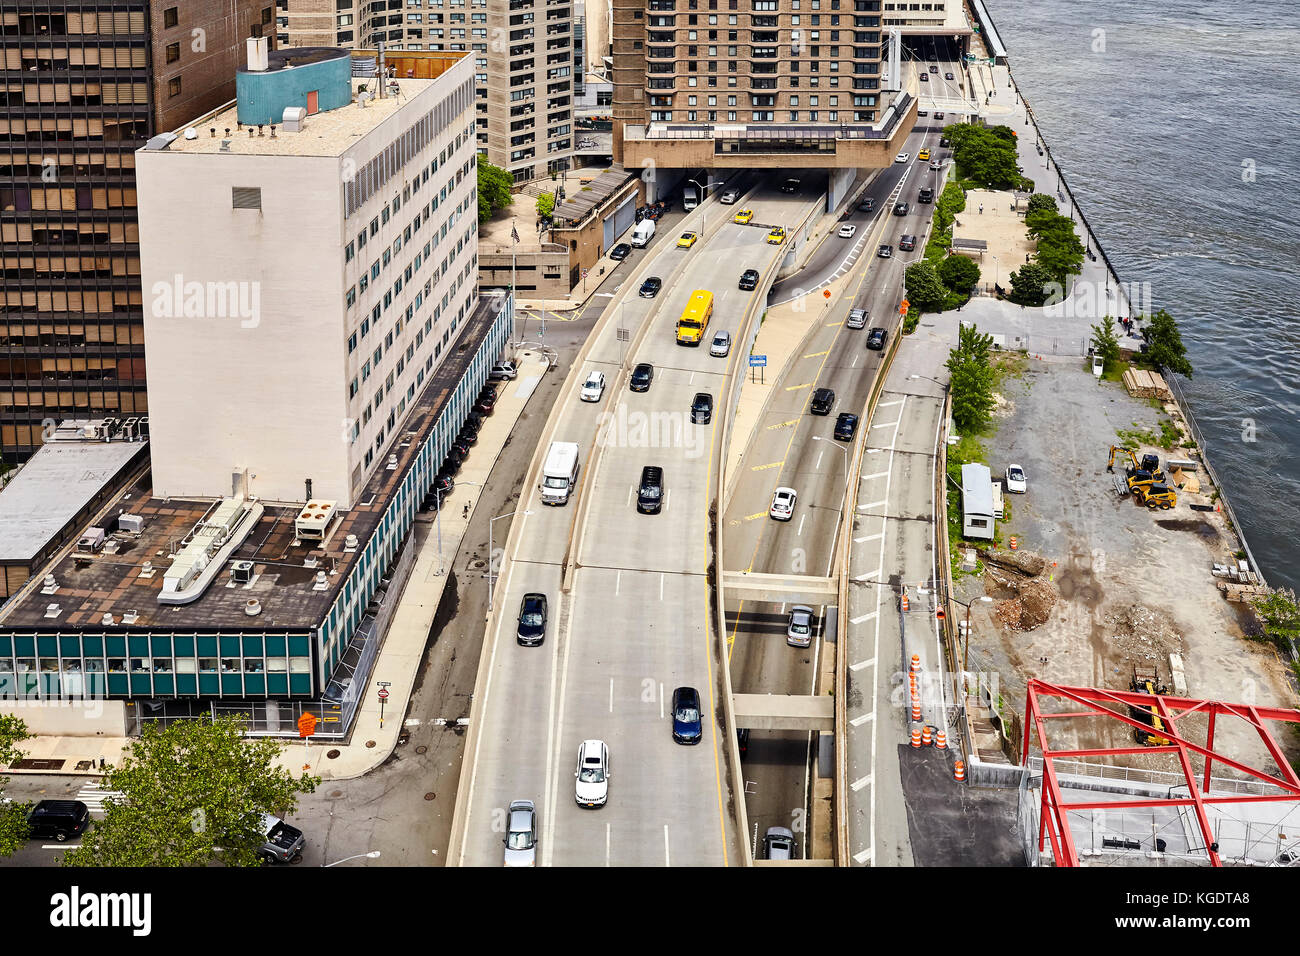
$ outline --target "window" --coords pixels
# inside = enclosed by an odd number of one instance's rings
[[[349,242],[345,248],[345,262],[349,262],[354,258],[355,252],[355,247],[354,242]]]
[[[165,8],[163,17],[165,28],[172,28],[178,25],[178,7]]]
[[[180,77],[176,77],[169,80],[168,85],[168,97],[174,97],[180,95],[182,88],[182,81]]]
[[[172,63],[180,60],[180,45],[178,41],[177,43],[168,44],[166,48],[166,63]]]

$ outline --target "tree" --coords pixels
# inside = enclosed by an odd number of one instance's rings
[[[0,857],[9,856],[24,845],[28,830],[26,822],[27,805],[0,801]],[[0,767],[7,767],[25,756],[17,745],[32,736],[21,718],[12,715],[0,714]],[[8,778],[0,776],[0,795],[8,782]]]
[[[941,311],[947,292],[934,267],[930,262],[924,260],[907,266],[905,277],[905,286],[909,302],[923,312]]]
[[[1054,275],[1042,265],[1032,262],[1022,266],[1011,274],[1009,299],[1014,303],[1026,306],[1038,307],[1044,304],[1049,294],[1046,286],[1054,281]]]
[[[65,866],[204,866],[216,863],[231,866],[258,866],[259,850],[265,839],[262,813],[289,814],[297,807],[297,793],[313,792],[321,779],[304,774],[296,778],[275,763],[283,745],[273,739],[245,739],[239,717],[174,721],[164,727],[152,722],[145,724],[141,737],[131,743],[119,767],[106,771],[102,786],[123,793],[123,798],[105,801],[106,818],[86,833],[79,848],[66,854]]]
[[[1026,215],[1026,222],[1028,222],[1031,216],[1046,211],[1055,214],[1059,213],[1057,202],[1055,198],[1046,194],[1036,193],[1031,195],[1028,201],[1028,207]]]
[[[543,219],[548,219],[552,217],[555,206],[555,194],[551,192],[544,192],[538,198],[536,204],[537,215]]]
[[[1054,280],[1064,285],[1069,275],[1077,274],[1081,271],[1085,250],[1075,231],[1075,224],[1069,217],[1043,212],[1026,219],[1030,235],[1037,239],[1036,261],[1051,272]]]
[[[953,148],[953,155],[963,176],[986,188],[999,189],[1017,188],[1022,178],[1019,172],[1015,133],[1006,126],[991,128],[967,125],[946,128],[944,133]]]
[[[936,221],[935,232],[941,234],[948,234],[956,214],[964,210],[966,203],[966,193],[957,182],[950,182],[945,186],[936,203]]]
[[[1180,374],[1188,378],[1192,376],[1192,367],[1185,354],[1186,350],[1175,321],[1168,312],[1162,309],[1147,317],[1147,338],[1149,343],[1147,357],[1153,364],[1168,371]]]
[[[490,218],[495,212],[511,203],[511,190],[513,179],[509,172],[488,162],[483,154],[479,154],[477,168],[479,215],[479,221],[483,222]]]
[[[1120,353],[1119,341],[1115,329],[1115,319],[1107,314],[1102,321],[1091,327],[1095,353],[1103,358],[1103,374],[1119,359]]]
[[[1295,643],[1300,637],[1300,609],[1297,605],[1294,592],[1286,588],[1272,589],[1267,596],[1252,602],[1267,634],[1279,642]]]
[[[946,366],[950,373],[950,386],[952,397],[952,415],[954,424],[959,431],[966,433],[977,433],[989,425],[994,404],[993,389],[995,378],[991,363],[993,339],[991,335],[981,333],[972,325],[960,325],[958,345],[951,350]]]
[[[939,264],[938,275],[940,279],[950,290],[964,294],[977,284],[980,276],[979,266],[971,259],[963,255],[950,255]]]

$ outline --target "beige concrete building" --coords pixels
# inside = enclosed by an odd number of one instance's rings
[[[216,497],[232,494],[232,474],[246,474],[248,494],[266,501],[302,501],[307,479],[318,497],[351,508],[369,476],[386,466],[388,446],[399,436],[416,395],[447,354],[477,299],[477,214],[473,71],[468,54],[444,54],[442,73],[433,79],[395,79],[378,98],[374,83],[360,96],[347,50],[296,48],[270,55],[265,68],[240,71],[240,101],[197,119],[169,143],[154,143],[136,153],[140,186],[141,276],[146,301],[145,346],[151,368],[151,431],[155,496]],[[250,111],[269,108],[269,120]]]
[[[375,3],[364,0],[279,0],[277,27],[281,47],[337,46],[376,49],[381,43],[390,57],[406,52],[461,51],[473,53],[477,141],[490,163],[510,170],[517,182],[529,181],[569,167],[574,148],[572,111],[575,67],[572,0],[412,0]]]

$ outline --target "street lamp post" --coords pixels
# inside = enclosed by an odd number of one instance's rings
[[[968,650],[971,606],[976,602],[985,603],[992,603],[994,599],[985,595],[968,602],[962,602],[954,598],[950,599],[956,604],[965,607],[966,611],[962,637],[963,639],[962,666],[961,670],[964,683],[967,666],[967,656]]]
[[[375,859],[381,857],[381,851],[377,850],[373,850],[368,852],[347,857],[332,863],[322,863],[323,868],[333,867],[342,863],[361,858]]]
[[[706,212],[704,208],[704,203],[708,189],[724,184],[726,180],[720,181],[710,181],[703,185],[693,179],[688,179],[687,181],[697,186],[700,190],[701,227],[699,232],[704,233],[706,226]]]
[[[946,392],[949,387],[948,383],[939,380],[931,377],[919,374],[912,374],[907,377],[912,380],[923,379],[928,380],[940,385]]]
[[[996,290],[999,283],[1000,273],[1000,263],[997,256],[990,254],[995,263],[995,277],[994,290],[996,295]]]
[[[493,534],[495,521],[512,516],[520,512],[518,508],[513,511],[491,518],[489,522],[489,556],[488,560],[489,602],[489,614],[494,609],[494,557]],[[531,510],[523,510],[524,516],[532,514]]]

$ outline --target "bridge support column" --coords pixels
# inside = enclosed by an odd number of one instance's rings
[[[826,213],[833,213],[844,199],[856,178],[857,170],[852,168],[837,168],[829,170]]]

